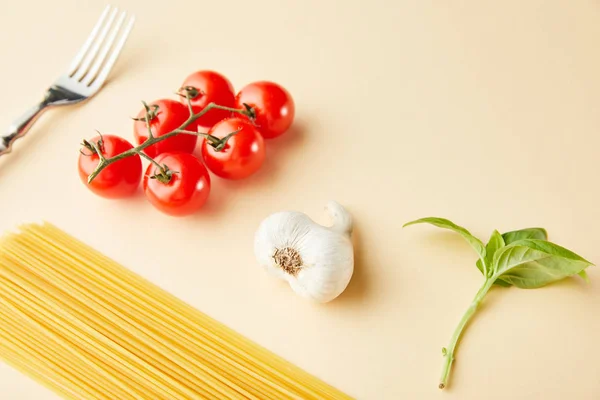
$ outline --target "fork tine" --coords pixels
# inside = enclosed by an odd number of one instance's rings
[[[135,16],[132,15],[129,20],[107,61],[102,69],[99,73],[97,77],[89,87],[95,90],[98,89],[105,81],[113,67],[119,56],[127,40],[134,25],[135,21]]]
[[[82,63],[77,70],[73,77],[76,80],[80,80],[84,76],[100,49],[101,44],[105,39],[114,20],[116,16],[118,9],[114,8],[110,14],[107,23],[103,27],[98,38],[94,42],[91,48],[87,53]]]
[[[105,8],[97,22],[92,31],[86,40],[84,44],[74,58],[71,63],[68,70],[68,75],[72,75],[74,73],[88,51],[97,35],[105,20],[112,6],[108,5]]]
[[[91,83],[97,74],[101,67],[108,54],[110,49],[114,43],[121,28],[125,20],[127,14],[124,10],[120,15],[116,23],[109,36],[105,42],[103,48],[94,62],[92,66],[83,79],[82,83],[87,86]]]

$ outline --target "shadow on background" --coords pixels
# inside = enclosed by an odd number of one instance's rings
[[[332,301],[342,306],[347,306],[347,304],[364,302],[372,291],[369,271],[372,271],[371,265],[368,265],[368,253],[363,245],[361,230],[355,226],[352,236],[352,239],[354,247],[354,272],[351,280],[345,291],[336,299]]]
[[[211,173],[211,191],[209,199],[205,206],[193,217],[198,218],[203,218],[214,213],[219,213],[230,208],[239,196],[232,196],[231,193],[243,193],[244,190],[263,190],[267,191],[272,190],[273,182],[280,178],[281,166],[293,151],[301,151],[306,138],[306,124],[301,120],[296,120],[288,132],[277,138],[265,140],[266,150],[266,159],[260,170],[254,175],[248,178],[237,181],[224,179],[218,177]],[[193,154],[201,159],[198,147]]]

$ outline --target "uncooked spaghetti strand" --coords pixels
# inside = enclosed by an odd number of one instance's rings
[[[309,382],[309,384],[311,379],[313,380],[315,379],[311,376],[307,374],[303,374],[303,376],[301,376],[302,381],[306,378],[308,378]],[[329,389],[331,389],[331,386],[324,384],[321,387],[327,392],[329,392],[328,388]],[[334,389],[332,392],[332,393],[339,394],[340,392]],[[289,363],[286,363],[282,366],[287,367],[291,366],[290,365]],[[298,369],[297,368],[297,367],[292,366],[292,368]],[[345,395],[341,395],[344,396],[345,398]],[[317,382],[320,383],[322,382]]]
[[[122,373],[128,371],[121,368],[127,368],[131,371],[136,371],[139,373],[154,368],[142,360],[140,364],[135,368],[127,365],[127,352],[119,348],[115,348],[113,343],[110,339],[103,336],[97,332],[90,326],[83,323],[67,312],[67,306],[64,304],[51,310],[48,306],[54,304],[48,294],[52,287],[46,287],[47,291],[29,286],[32,293],[19,293],[22,306],[32,307],[43,311],[38,317],[38,322],[45,323],[52,330],[58,332],[73,343],[81,348],[86,348],[95,352],[94,354],[109,358],[116,362]],[[27,283],[23,283],[23,276],[19,276],[9,275],[13,281],[27,287]],[[172,392],[166,392],[162,394],[167,398],[177,396]],[[4,286],[11,287],[14,282],[4,282]],[[11,273],[5,270],[0,273],[4,275]],[[21,287],[11,289],[19,291]],[[51,319],[45,315],[53,315]],[[147,382],[148,376],[142,382]],[[111,349],[116,351],[111,353]],[[56,321],[61,323],[52,323]],[[21,275],[25,275],[24,271]]]
[[[305,375],[300,379],[304,380],[307,376],[308,378],[309,379],[314,379],[313,377],[308,375]],[[330,391],[326,389],[330,389],[331,387],[325,384],[326,385],[323,385],[326,392]],[[340,393],[336,390],[334,390],[333,393],[337,394]],[[289,367],[289,364],[285,364],[285,367]]]
[[[164,390],[169,376],[178,380],[169,384],[178,391],[198,388],[193,379],[197,373],[210,375],[209,386],[217,393],[209,399],[252,398],[282,400],[287,399],[342,400],[350,397],[201,312],[50,224],[24,226],[21,233],[8,238],[13,252],[17,253],[23,268],[17,266],[16,274],[26,276],[27,280],[20,282],[42,299],[29,298],[29,292],[20,294],[30,300],[23,312],[36,315],[35,320],[47,325],[48,321],[36,314],[45,309],[40,302],[49,302],[65,311],[48,310],[61,326],[48,329],[59,338],[66,336],[65,344],[82,358],[64,367],[75,374],[86,361],[100,362],[100,372],[119,368],[127,375],[149,377],[150,385],[157,384]],[[138,359],[145,360],[158,369],[153,372],[137,372],[141,365]],[[128,391],[104,376],[102,380],[115,390]],[[2,251],[4,241],[0,245],[0,260],[7,255]],[[27,327],[34,331],[40,327],[35,324]],[[116,363],[126,363],[126,368],[112,365]],[[144,400],[158,400],[158,398],[145,396]],[[165,372],[168,377],[156,378]],[[47,347],[40,346],[40,353]]]
[[[76,296],[76,300],[82,304],[92,303],[91,305],[97,313],[98,318],[104,318],[101,316],[103,311],[110,312],[116,318],[127,325],[127,329],[123,330],[127,336],[132,332],[136,332],[140,335],[148,335],[154,339],[153,343],[149,345],[141,336],[135,337],[135,340],[143,340],[137,343],[139,349],[143,347],[146,351],[151,351],[154,357],[165,357],[151,348],[155,347],[160,348],[167,352],[174,350],[166,348],[162,345],[161,340],[156,334],[153,335],[148,332],[140,332],[139,328],[125,320],[123,320],[121,315],[113,310],[106,308],[98,311],[98,307],[88,300],[95,301],[89,297],[87,300]],[[202,371],[195,370],[197,375],[204,376],[205,384],[209,381],[214,388],[221,391],[225,391],[225,393],[212,392],[213,396],[220,394],[229,396],[229,398],[242,397],[234,392],[227,389],[227,386],[219,386],[213,378],[206,376],[206,367],[196,362],[196,367],[199,367]],[[74,296],[81,291],[75,286],[71,286],[71,283],[64,281],[59,275],[48,275],[49,268],[45,268],[42,272],[44,278],[62,282],[62,285],[69,287],[69,296]],[[104,321],[102,328],[90,320],[86,320],[85,314],[80,311],[77,317],[97,329],[101,329],[105,335],[107,329],[118,336],[119,332],[109,329],[106,324],[110,324],[110,321]],[[195,369],[190,363],[181,358],[182,352],[179,350],[179,355],[175,354],[170,355],[170,359],[176,359],[183,364],[182,368],[190,369]],[[246,396],[245,398],[253,399],[255,397],[236,386],[231,386]],[[19,255],[19,249],[16,249],[9,245],[5,247],[14,255]],[[131,341],[124,337],[119,337],[120,340],[131,344]],[[225,380],[225,385],[230,385],[230,380]],[[52,288],[43,288],[47,291],[52,291]],[[177,373],[171,369],[168,373]],[[216,379],[224,379],[217,375]],[[196,390],[203,390],[203,389],[196,387]],[[185,369],[179,371],[188,372]],[[39,271],[34,267],[34,271]],[[178,376],[179,380],[183,377]],[[40,259],[37,261],[44,262]],[[212,371],[208,371],[210,374]],[[188,377],[192,376],[188,374]],[[27,255],[32,256],[32,254]],[[195,362],[193,359],[191,361]]]
[[[72,304],[80,304],[79,308],[73,306],[69,306],[77,315],[77,317],[97,330],[101,331],[106,335],[108,331],[113,335],[119,335],[119,331],[116,331],[107,327],[107,324],[111,325],[115,323],[105,319],[102,314],[109,313],[114,317],[117,318],[122,322],[126,324],[127,328],[122,330],[122,334],[128,335],[131,331],[135,331],[136,327],[125,320],[121,319],[120,315],[106,308],[100,308],[102,305],[96,305],[93,298],[77,296],[81,292],[78,288],[65,281],[59,276],[49,273],[50,269],[46,268],[39,269],[33,266],[29,269],[40,274],[42,278],[55,281],[60,282],[62,286],[69,288],[69,294],[61,294],[77,300]],[[82,305],[85,307],[91,307],[94,313],[90,314],[101,321],[89,320],[84,311],[80,310]],[[150,349],[156,355],[157,353],[152,350],[152,346],[162,346],[158,341],[149,346],[145,346],[145,350]],[[48,293],[53,293],[53,288],[44,287],[40,289]],[[133,344],[125,338],[120,339],[135,347],[136,344]],[[12,247],[6,246],[9,251],[18,254]],[[72,303],[70,302],[65,302],[65,306]],[[173,373],[172,368],[168,373]],[[129,348],[130,352],[135,349]],[[61,295],[59,292],[55,297]],[[187,369],[191,366],[186,365]]]
[[[123,351],[115,347],[110,340],[98,334],[91,328],[81,324],[63,310],[64,305],[51,309],[47,306],[52,303],[43,292],[38,292],[34,295],[23,291],[22,287],[14,286],[13,282],[0,281],[4,292],[8,292],[13,298],[19,297],[19,305],[15,307],[37,317],[35,321],[28,317],[22,311],[20,316],[33,323],[46,328],[45,333],[58,340],[64,340],[74,348],[70,352],[87,364],[91,362],[104,371],[103,376],[113,380],[124,390],[136,398],[143,398],[141,394],[131,393],[132,387],[131,379],[142,383],[145,388],[141,393],[157,390],[161,397],[166,399],[177,398],[183,398],[171,391],[165,391],[164,386],[156,386],[146,373],[147,367],[154,368],[145,362],[129,365],[127,359],[122,358]],[[122,382],[116,377],[128,373],[128,371],[135,371],[136,375],[130,375],[128,381]],[[137,378],[137,373],[146,376],[141,381]],[[113,364],[107,364],[107,359],[113,360]],[[2,271],[1,275],[5,275],[8,271]],[[114,369],[121,372],[115,374]],[[79,326],[83,330],[78,330]]]
[[[331,386],[325,385],[318,385],[325,388],[323,389],[327,392],[329,392],[331,388]],[[313,378],[306,374],[300,375],[301,378],[299,379],[303,380],[308,376],[309,380],[311,378]],[[340,392],[334,389],[332,392],[333,393],[337,394],[336,395],[336,397],[340,398],[340,396],[337,396]],[[287,363],[286,362],[285,367],[287,367],[291,364]],[[318,381],[316,381],[319,383],[322,383]],[[346,397],[344,394],[343,397]]]
[[[43,269],[45,270],[40,273],[45,274],[44,276],[46,279],[50,279],[60,281],[63,279],[60,275],[53,275],[51,272],[49,276],[46,268]],[[134,313],[138,310],[134,310],[136,309],[126,307],[122,304],[120,304],[120,309],[123,310],[128,309],[122,312]],[[273,396],[277,397],[276,393],[271,390],[273,389],[267,388],[263,388],[263,390],[259,393],[263,395],[270,392]],[[76,274],[75,268],[63,268],[64,271],[68,271],[64,273],[69,275]],[[79,280],[78,284],[82,284],[80,280],[83,278],[76,276],[68,276],[75,281]],[[249,370],[244,372],[252,374],[257,378],[262,380],[263,378]],[[187,341],[186,335],[179,333],[182,336],[179,336],[178,340]],[[190,346],[194,346],[193,342],[188,341],[186,344],[186,349],[190,350]],[[162,324],[161,329],[163,328],[168,331],[171,328],[166,324]],[[136,322],[143,324],[143,318],[136,316],[138,317]],[[17,251],[18,249],[14,250],[11,246],[6,247],[11,251]],[[245,389],[248,390],[253,391],[252,388],[249,388],[247,383]],[[51,257],[53,256],[46,251],[46,257]],[[160,318],[154,318],[157,316],[152,316],[156,321],[160,322]],[[107,289],[99,287],[98,291],[103,291]],[[87,285],[95,283],[87,280]],[[221,365],[217,365],[222,368],[225,366],[221,362]],[[247,398],[251,398],[255,396],[248,395]],[[251,382],[254,386],[256,386],[256,382]],[[38,272],[38,269],[35,268],[32,270]],[[86,302],[83,300],[78,298],[82,302]],[[62,282],[66,285],[69,283]],[[73,288],[74,291],[79,289]],[[239,367],[243,369],[242,365]],[[223,373],[225,370],[220,371]],[[129,303],[128,306],[132,306]],[[134,326],[132,329],[136,329]],[[154,339],[157,339],[155,335]]]
[[[68,400],[81,400],[81,390],[77,384],[67,383],[60,378],[54,378],[55,374],[55,370],[50,369],[31,363],[32,358],[27,358],[23,357],[23,352],[19,349],[16,350],[7,348],[3,341],[0,341],[0,357],[10,365],[22,373],[31,377],[47,388],[64,398]],[[86,400],[104,400],[99,397],[89,395]]]
[[[86,370],[82,365],[77,363],[77,360],[70,357],[68,352],[61,351],[62,347],[61,345],[51,341],[41,335],[36,337],[35,331],[29,329],[29,326],[8,313],[3,308],[0,320],[0,332],[4,338],[1,342],[7,346],[11,345],[15,348],[19,348],[28,353],[31,359],[35,359],[34,368],[40,367],[49,368],[59,375],[59,379],[70,382],[71,385],[82,386],[81,390],[86,391],[90,397],[110,396],[115,397],[119,395],[119,392],[111,392],[107,386],[101,384],[95,380],[90,379],[89,370]]]
[[[288,391],[289,390],[279,386],[276,386],[282,394],[286,394],[287,395],[291,397],[289,398],[301,398],[299,397]],[[271,384],[271,383],[267,381],[267,383]],[[145,293],[141,293],[142,295]],[[45,254],[47,254],[46,252]]]
[[[169,376],[158,371],[155,366],[134,355],[124,348],[116,347],[113,340],[96,331],[90,324],[86,324],[63,310],[69,309],[68,302],[65,302],[57,313],[56,318],[60,318],[63,323],[60,327],[65,327],[70,332],[88,345],[100,352],[104,357],[110,357],[119,363],[119,368],[126,368],[134,374],[131,378],[138,381],[137,376],[143,372],[142,382],[149,383],[153,383],[152,387],[159,391],[156,395],[159,395],[166,399],[175,398],[186,399],[180,396],[190,396],[195,394],[188,389],[185,389],[180,383]],[[54,289],[47,285],[42,288],[38,287],[34,292],[36,297],[28,300],[35,300],[37,298],[47,298]],[[145,373],[147,370],[155,373],[154,378],[162,383],[162,385],[157,383],[150,379],[152,376]],[[23,276],[16,277],[13,274],[12,279],[17,282],[23,282]],[[178,388],[179,395],[173,391],[169,387]],[[170,386],[164,386],[166,382],[170,382]],[[52,304],[52,299],[48,299],[48,303]],[[38,282],[38,285],[43,285],[43,282]],[[29,282],[31,290],[33,284]],[[76,331],[78,327],[83,331]],[[39,307],[45,307],[42,303]],[[75,328],[69,328],[74,324]],[[11,252],[10,256],[15,256]],[[147,386],[146,390],[151,390]]]
[[[74,350],[70,350],[66,347],[64,347],[65,351],[69,351],[70,355],[74,357],[83,363],[89,368],[100,375],[104,379],[114,384],[119,388],[119,392],[123,399],[138,399],[119,382],[117,384],[117,379],[109,374],[98,365],[83,356],[83,353]],[[7,300],[2,296],[0,296],[0,304],[9,308],[10,312],[22,319],[35,326],[42,335],[49,336],[56,339],[60,342],[60,337],[49,329],[45,328],[43,324],[34,321],[27,317],[27,314],[32,312],[27,307],[23,307],[24,311],[22,311],[14,304]]]
[[[261,365],[264,369],[265,366],[268,370],[271,370],[268,372],[274,373],[274,375],[279,377],[283,377],[285,381],[298,389],[299,389],[307,395],[308,395],[312,398],[318,398],[318,395],[315,395],[313,391],[307,388],[299,386],[299,383],[282,374],[280,374],[277,370],[272,367],[263,364]],[[287,369],[299,370],[298,369],[298,368],[292,365],[288,363],[281,365]],[[88,250],[92,250],[92,256],[99,256],[101,257],[101,261],[107,261],[107,259],[106,259],[92,249],[88,249]],[[232,341],[234,341],[239,338],[237,333],[232,339]],[[305,375],[308,377],[310,383],[310,380],[314,380],[315,378],[309,375]],[[214,324],[217,325],[212,327],[214,328],[221,328],[223,327],[219,324]],[[138,287],[137,282],[134,282],[132,286],[137,289]],[[69,241],[73,239],[69,237],[66,237],[67,241]],[[82,258],[80,262],[86,262],[86,260]],[[75,241],[74,245],[79,245],[79,243]],[[290,398],[296,398],[295,394],[290,396],[293,396]],[[138,293],[142,296],[144,296],[144,295],[143,291],[142,293]],[[178,301],[177,305],[181,305],[180,301],[179,303]],[[269,356],[272,356],[272,353],[269,353]],[[90,265],[91,268],[95,267],[92,265]],[[324,386],[328,387],[329,386],[325,384]],[[135,275],[132,277],[137,278]],[[114,265],[110,267],[114,268]],[[217,338],[218,341],[221,338]],[[238,350],[234,348],[233,348],[233,350]],[[333,392],[337,394],[337,391]],[[54,245],[57,246],[56,242]],[[259,360],[259,365],[261,364]],[[210,321],[211,323],[214,321]],[[221,340],[221,344],[223,343]],[[312,396],[311,394],[310,392],[312,392]],[[129,275],[128,272],[127,275]],[[227,331],[229,331],[228,328]]]
[[[86,382],[69,379],[70,372],[61,371],[59,366],[39,352],[34,348],[27,345],[21,341],[22,339],[31,340],[33,339],[15,326],[11,326],[10,331],[6,329],[7,325],[0,326],[0,353],[2,357],[11,357],[17,354],[26,355],[30,359],[35,361],[34,367],[39,373],[53,371],[54,379],[48,378],[49,382],[57,386],[64,387],[64,390],[69,392],[72,397],[74,392],[84,393],[86,397],[95,399],[101,397],[103,391]],[[44,349],[44,351],[49,351],[44,346],[37,349]],[[15,337],[15,333],[20,333],[20,338]],[[49,353],[50,357],[57,357],[57,355]],[[60,358],[54,358],[55,361]]]
[[[7,335],[11,334],[20,341],[22,346],[27,346],[39,353],[41,357],[53,362],[57,368],[61,364],[66,372],[80,379],[89,377],[89,372],[81,364],[77,364],[76,360],[69,356],[69,353],[64,351],[63,345],[42,334],[31,329],[27,322],[14,315],[2,307],[0,310],[0,327]],[[95,390],[106,390],[100,385],[95,385],[92,381],[92,385]]]
[[[42,311],[50,316],[41,316],[34,322],[45,329],[41,334],[45,335],[47,340],[55,340],[55,343],[88,368],[94,369],[110,382],[118,384],[113,390],[119,390],[120,396],[138,399],[145,399],[144,394],[153,393],[160,398],[165,399],[174,398],[170,393],[161,393],[162,388],[154,389],[147,377],[140,381],[136,375],[128,375],[129,379],[123,381],[121,377],[129,371],[135,371],[126,361],[109,352],[99,344],[77,331],[58,315],[53,315],[51,309]],[[31,298],[26,299],[20,298],[20,308],[25,312],[31,314],[33,309],[42,310],[39,304],[34,306],[30,305]],[[138,371],[145,371],[139,367]]]
[[[256,385],[252,382],[248,384],[240,381],[245,391],[241,394],[245,394],[244,398],[250,398],[248,399],[257,398],[256,395],[263,394],[270,390],[259,390],[255,389]],[[51,280],[56,280],[60,281],[62,278],[57,275],[51,276],[45,275],[44,278]],[[224,371],[219,371],[221,375],[227,377],[229,380],[229,382],[233,382],[231,375]],[[18,254],[19,248],[15,249],[11,246],[6,246],[9,251],[13,252]],[[233,398],[237,396],[233,393],[227,393],[228,397]],[[73,268],[62,268],[62,270],[72,272]],[[46,257],[52,257],[46,251]],[[129,326],[130,328],[135,330],[137,328]],[[41,269],[47,272],[46,267]],[[240,385],[237,385],[236,389],[240,390],[239,389]],[[79,299],[82,302],[88,303],[84,301],[86,300]],[[34,268],[34,271],[39,272],[38,270]],[[63,282],[63,284],[68,285],[68,283]],[[29,256],[33,255],[28,253],[27,255]],[[43,263],[43,260],[38,260],[42,263]],[[155,345],[159,346],[160,342]],[[190,366],[188,365],[185,367],[190,368]],[[250,392],[254,392],[254,394],[250,394]],[[76,288],[71,288],[76,291]],[[87,283],[90,284],[89,280]],[[196,361],[192,359],[191,361]]]

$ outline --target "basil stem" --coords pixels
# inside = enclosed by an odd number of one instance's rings
[[[480,288],[472,302],[460,321],[453,334],[448,347],[443,349],[444,359],[444,364],[439,386],[440,389],[446,388],[452,365],[455,358],[456,347],[461,337],[463,331],[465,327],[478,308],[481,302],[492,286],[495,279],[486,279],[482,287]]]

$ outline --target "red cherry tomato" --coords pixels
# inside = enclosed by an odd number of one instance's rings
[[[149,104],[150,109],[155,110],[158,105],[156,115],[151,119],[150,124],[152,132],[155,137],[160,137],[180,127],[188,118],[190,114],[188,108],[183,104],[174,100],[168,99],[162,99]],[[144,153],[153,158],[160,154],[167,152],[179,152],[192,153],[196,145],[197,137],[193,135],[181,134],[166,139],[144,149]],[[148,139],[148,130],[144,119],[146,111],[142,109],[137,117],[143,120],[134,122],[134,134],[137,144],[141,144]],[[185,130],[191,130],[187,126]]]
[[[227,78],[217,72],[205,70],[196,72],[188,76],[182,84],[182,88],[189,86],[196,88],[199,92],[191,101],[194,112],[196,114],[205,108],[208,104],[212,102],[218,105],[229,107],[234,107],[235,103],[235,96],[233,86]],[[195,122],[197,127],[199,126],[208,129],[221,120],[227,118],[232,113],[224,110],[214,109],[209,111],[197,120]],[[181,97],[180,101],[187,106],[187,98]]]
[[[219,152],[214,148],[205,140],[201,148],[203,158],[207,168],[217,176],[228,179],[243,179],[255,173],[262,166],[266,155],[264,141],[260,133],[252,123],[242,118],[230,118],[221,121],[214,126],[209,132],[209,134],[218,138],[222,138],[231,133],[239,130],[239,132],[231,137],[223,149]]]
[[[133,194],[138,188],[141,180],[142,172],[142,164],[139,156],[135,155],[124,158],[109,165],[88,184],[88,177],[95,169],[99,162],[99,158],[98,154],[94,154],[88,149],[83,149],[79,157],[78,164],[79,175],[83,183],[93,192],[102,197],[114,199],[127,197]],[[104,135],[95,137],[89,141],[98,144],[102,154],[106,158],[113,157],[133,148],[132,144],[118,136],[110,135]]]
[[[211,185],[209,173],[200,160],[190,154],[184,153],[165,153],[158,156],[155,160],[161,165],[166,165],[173,172],[168,183],[164,183],[157,179],[150,179],[157,171],[157,167],[153,164],[149,165],[144,176],[143,186],[145,194],[152,205],[164,213],[173,216],[183,216],[193,214],[203,206],[207,200],[210,192]]]
[[[274,138],[284,133],[291,125],[293,121],[295,113],[295,105],[293,99],[288,91],[284,88],[276,83],[265,81],[259,81],[246,86],[236,95],[236,108],[244,108],[244,103],[254,107],[256,114],[256,118],[255,122],[257,126],[264,138]]]

